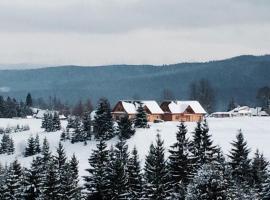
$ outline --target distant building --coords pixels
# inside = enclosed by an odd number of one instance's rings
[[[149,100],[145,101],[125,100],[121,100],[123,101],[119,101],[115,106],[112,111],[112,115],[114,120],[118,120],[122,117],[126,115],[128,115],[130,119],[134,119],[136,115],[138,107],[139,107],[140,103],[141,103],[144,109],[147,114],[147,119],[149,122],[153,122],[156,120],[162,120],[164,112],[162,110],[159,106],[157,102]]]
[[[239,106],[234,109],[228,112],[232,113],[232,116],[240,117],[247,116],[252,116],[252,112],[250,108],[251,107],[245,106]]]
[[[269,116],[269,115],[266,111],[262,110],[262,107],[257,107],[255,108],[250,108],[252,115],[253,116]]]
[[[232,113],[230,112],[215,112],[211,114],[210,113],[209,117],[219,118],[223,118],[232,117]]]
[[[189,121],[187,122],[194,121],[201,121],[206,114],[206,112],[199,102],[197,101],[163,101],[160,106],[164,113],[163,118],[164,121]]]

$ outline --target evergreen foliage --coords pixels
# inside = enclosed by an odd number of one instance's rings
[[[191,173],[192,167],[190,158],[189,154],[189,142],[187,138],[186,139],[187,130],[185,125],[182,121],[181,123],[178,127],[178,131],[176,135],[177,142],[173,144],[169,150],[168,168],[169,170],[170,185],[171,195],[176,199],[184,199],[183,188],[183,187],[187,185],[189,181],[189,177]]]
[[[247,142],[244,139],[244,137],[241,130],[239,130],[239,132],[236,137],[236,141],[234,141],[231,143],[233,147],[230,152],[230,155],[228,155],[230,159],[229,163],[232,169],[232,175],[234,180],[238,183],[247,182],[247,183],[251,183],[252,174],[251,173],[251,168],[250,164],[251,160],[248,158],[250,151],[247,146]]]
[[[140,199],[142,195],[143,185],[143,176],[141,170],[139,158],[138,153],[136,148],[134,146],[134,148],[131,153],[131,157],[129,158],[127,166],[128,180],[128,184],[130,196],[130,199],[134,200],[139,199]]]
[[[94,126],[95,137],[98,139],[102,138],[107,140],[112,138],[115,134],[114,126],[112,117],[111,112],[110,104],[108,100],[104,98],[103,98],[99,100],[98,106],[96,111],[96,115],[95,115],[93,124]]]
[[[143,106],[144,105],[140,102],[138,102],[139,106],[138,106],[136,115],[134,125],[137,128],[146,128],[148,127],[147,114],[144,109]]]
[[[129,115],[124,115],[126,116],[122,117],[118,123],[118,132],[119,138],[126,139],[128,139],[135,134],[135,129],[134,129],[131,121],[128,116]]]
[[[105,141],[101,138],[101,139],[97,145],[97,149],[93,151],[88,161],[89,161],[90,168],[86,169],[86,170],[89,174],[89,176],[85,176],[83,177],[85,182],[84,186],[88,193],[88,198],[91,199],[106,199],[108,191],[108,175],[107,168],[109,159],[109,155]]]
[[[60,130],[61,130],[61,124],[58,113],[56,112],[52,113],[54,114],[50,113],[45,113],[42,119],[42,123],[41,128],[44,128],[46,132],[54,132]]]
[[[195,175],[192,181],[188,186],[187,189],[186,200],[202,200],[222,200],[227,199],[227,186],[225,183],[223,174],[220,170],[215,168],[214,166],[207,164],[206,164],[202,166],[201,167]]]
[[[150,148],[149,153],[146,157],[144,171],[145,171],[144,175],[145,183],[144,187],[145,189],[144,194],[145,198],[156,200],[161,200],[165,199],[169,196],[168,191],[168,171],[166,163],[164,156],[164,152],[165,150],[163,145],[163,141],[161,139],[159,134],[157,134],[156,145],[151,144]]]

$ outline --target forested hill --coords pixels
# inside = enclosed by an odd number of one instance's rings
[[[209,80],[216,92],[217,107],[221,109],[225,108],[232,97],[240,104],[254,104],[256,95],[258,88],[270,85],[270,55],[264,56],[241,56],[219,61],[215,61],[203,63],[184,63],[160,66],[142,65],[121,65],[94,67],[64,66],[38,69],[18,70],[0,70],[0,94],[5,96],[10,95],[17,98],[25,98],[27,92],[31,92],[33,97],[41,97],[56,96],[71,103],[81,98],[90,98],[94,101],[101,97],[108,97],[113,103],[120,99],[125,99],[136,98],[161,100],[163,89],[170,89],[178,99],[188,99],[189,95],[189,85],[194,81],[204,78]]]

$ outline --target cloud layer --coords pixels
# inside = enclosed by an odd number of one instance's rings
[[[140,64],[145,63],[159,64],[186,61],[219,59],[240,54],[262,54],[269,53],[270,33],[270,0],[241,0],[237,1],[231,0],[214,1],[210,0],[199,1],[195,0],[85,0],[60,0],[56,1],[50,0],[45,1],[37,0],[1,0],[0,5],[0,63],[16,63],[69,64],[96,65],[122,63]]]

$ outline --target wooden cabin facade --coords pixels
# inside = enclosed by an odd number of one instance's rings
[[[112,115],[113,119],[117,121],[117,120],[122,119],[120,118],[128,114],[129,119],[133,120],[136,116],[138,106],[139,108],[139,103],[142,103],[144,109],[147,115],[147,119],[149,122],[153,122],[156,120],[161,120],[163,119],[163,115],[164,113],[157,103],[156,101],[119,101],[115,106],[112,111]]]
[[[163,101],[160,106],[163,111],[164,111],[163,120],[166,121],[174,121],[193,122],[202,121],[206,112],[199,103],[198,101]]]

